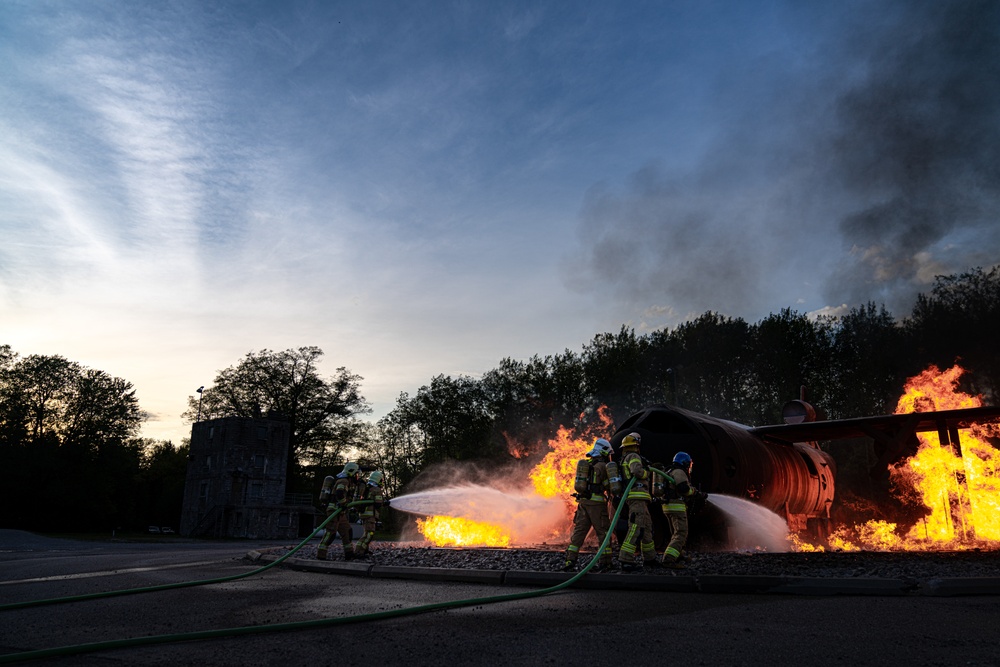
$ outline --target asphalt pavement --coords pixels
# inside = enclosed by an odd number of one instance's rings
[[[589,665],[610,662],[671,662],[698,665],[998,665],[996,628],[1000,626],[1000,597],[994,595],[950,596],[859,594],[748,593],[653,590],[629,587],[572,588],[539,597],[508,599],[519,594],[536,594],[547,582],[418,579],[284,565],[231,582],[0,611],[0,661],[32,650],[70,647],[64,656],[24,663],[68,665],[473,665]],[[173,539],[150,543],[74,542],[0,530],[0,604],[224,577],[251,572],[263,564],[245,556],[267,552],[275,543],[182,541]],[[174,640],[156,645],[72,652],[87,643],[166,635]],[[381,619],[371,615],[474,599],[471,605]],[[259,626],[247,634],[196,641],[183,640],[192,632]],[[273,632],[278,624],[319,622],[337,618],[333,625]]]

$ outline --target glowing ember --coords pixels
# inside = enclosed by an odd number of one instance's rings
[[[503,527],[483,522],[479,522],[461,518],[442,516],[437,516],[424,519],[416,519],[419,532],[431,543],[438,546],[474,546],[509,547],[511,541],[510,534]]]

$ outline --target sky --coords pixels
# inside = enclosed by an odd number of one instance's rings
[[[181,415],[197,389],[251,352],[319,346],[324,376],[343,366],[358,376],[375,420],[438,374],[480,376],[503,360],[581,350],[598,333],[671,328],[708,311],[755,322],[786,307],[805,314],[839,314],[871,300],[903,318],[939,276],[1000,263],[1000,3],[957,0],[799,2],[775,0],[551,1],[248,1],[3,0],[0,4],[0,342],[19,354],[58,355],[131,382],[148,417],[142,435],[178,443],[191,432]]]

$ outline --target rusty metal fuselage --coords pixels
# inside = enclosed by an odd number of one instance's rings
[[[810,528],[821,535],[827,530],[830,507],[834,499],[835,464],[831,456],[811,442],[791,443],[755,434],[751,427],[666,405],[655,405],[632,415],[624,421],[610,441],[617,452],[623,437],[632,431],[641,434],[641,454],[653,465],[668,466],[677,452],[685,451],[693,457],[692,485],[709,494],[723,494],[747,499],[785,517],[792,532]],[[692,530],[697,529],[697,517],[692,517]]]

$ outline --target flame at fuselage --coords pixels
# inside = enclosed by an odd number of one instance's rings
[[[830,535],[828,543],[831,548],[847,551],[868,550],[942,550],[977,548],[1000,549],[1000,451],[990,445],[989,440],[1000,435],[996,425],[975,425],[960,432],[960,443],[942,444],[937,432],[917,433],[920,444],[915,454],[889,469],[897,497],[919,499],[927,514],[902,535],[896,523],[886,520],[872,520],[857,526],[841,526]],[[965,370],[957,365],[943,372],[933,366],[908,381],[896,409],[897,414],[973,408],[983,405],[981,399],[959,391],[958,382]],[[811,550],[817,547],[799,543],[799,550]]]
[[[921,443],[917,453],[892,471],[899,483],[910,483],[930,512],[908,532],[905,542],[918,545],[923,544],[957,548],[976,545],[980,541],[993,542],[992,549],[1000,546],[1000,452],[989,444],[989,438],[998,436],[996,427],[977,425],[961,432],[960,443],[942,445],[937,433],[918,434]],[[964,371],[958,365],[942,373],[934,366],[909,382],[897,408],[897,413],[979,407],[982,400],[957,390],[959,378]]]

